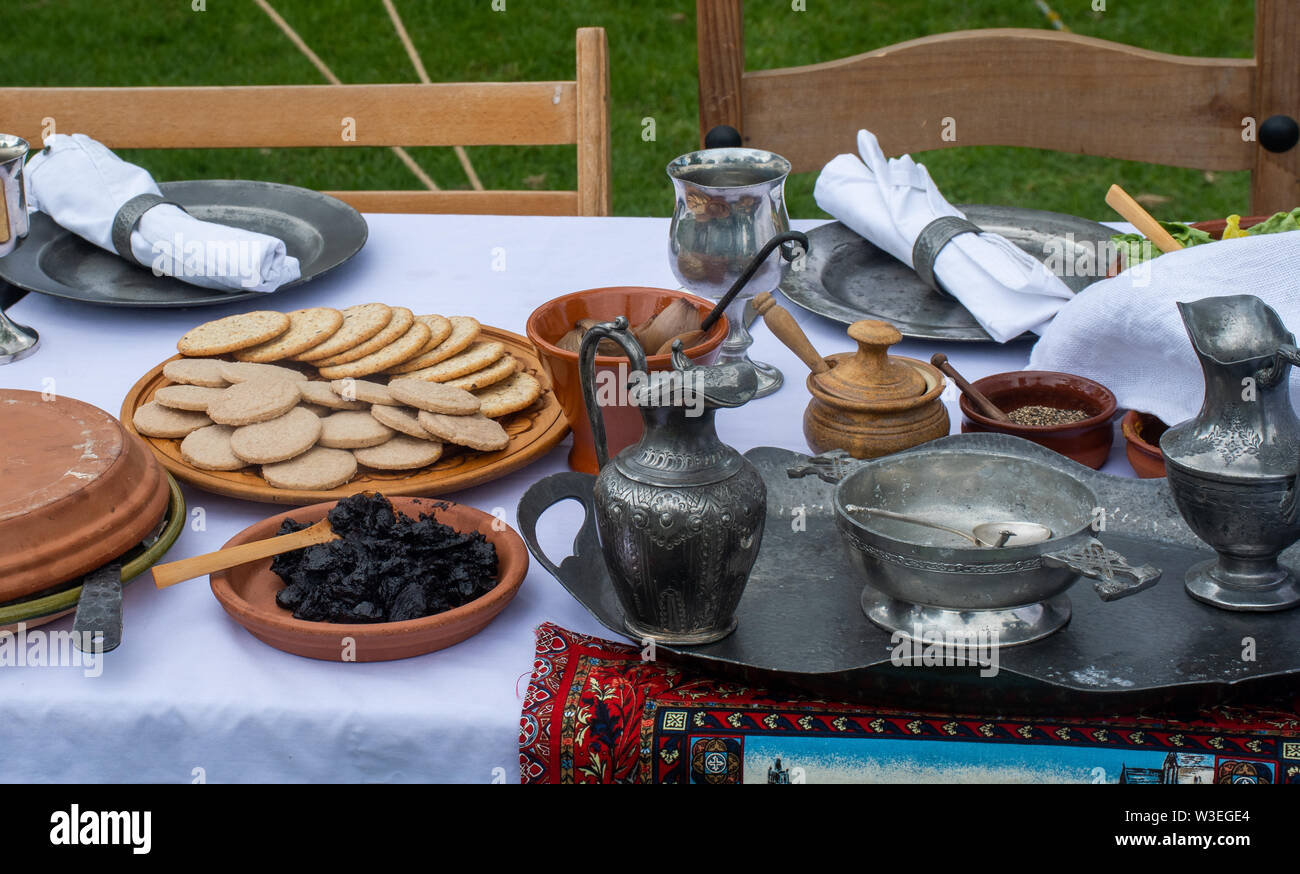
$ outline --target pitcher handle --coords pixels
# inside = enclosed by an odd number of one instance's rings
[[[1300,350],[1294,344],[1283,344],[1277,349],[1273,364],[1259,372],[1256,378],[1258,384],[1262,387],[1268,387],[1280,381],[1285,369],[1284,362],[1300,367]],[[1292,486],[1284,496],[1280,505],[1280,509],[1284,523],[1292,526],[1300,515],[1300,458],[1297,458],[1297,476]]]
[[[584,401],[592,430],[598,468],[603,468],[608,462],[607,440],[603,422],[603,416],[596,397],[595,372],[595,359],[600,341],[605,338],[612,339],[622,347],[632,365],[632,370],[629,374],[629,386],[635,373],[646,374],[648,367],[644,351],[629,329],[628,318],[620,316],[611,322],[599,323],[584,333],[579,352],[579,372]]]

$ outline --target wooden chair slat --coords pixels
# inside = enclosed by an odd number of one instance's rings
[[[415,191],[397,190],[391,191],[373,190],[369,191],[332,191],[324,192],[349,204],[360,212],[375,213],[433,213],[507,215],[541,215],[570,216],[579,215],[579,193],[575,191],[488,190],[481,191],[463,190]]]
[[[1254,63],[1247,59],[1208,59],[1170,55],[1073,34],[1020,29],[994,29],[937,34],[834,62],[744,74],[745,140],[776,150],[792,161],[796,170],[815,170],[839,152],[855,152],[854,133],[864,127],[876,132],[886,155],[969,145],[1029,146],[1059,151],[1212,170],[1239,170],[1252,166],[1256,147],[1242,139],[1242,119],[1253,105]]]

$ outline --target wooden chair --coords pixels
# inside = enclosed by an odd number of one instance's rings
[[[610,213],[609,67],[606,34],[602,28],[580,28],[576,35],[576,80],[543,82],[205,87],[58,88],[0,88],[0,130],[21,135],[37,147],[52,118],[59,132],[88,134],[111,148],[170,148],[517,145],[577,144],[577,191],[498,190],[330,191],[362,212],[511,214],[604,216]],[[356,138],[344,139],[349,126]]]
[[[855,151],[855,131],[864,127],[876,134],[886,155],[964,145],[1022,146],[1208,170],[1252,170],[1252,213],[1267,214],[1300,206],[1300,151],[1294,144],[1295,119],[1300,118],[1300,0],[1257,0],[1254,59],[1205,58],[1171,55],[1074,34],[1026,29],[989,29],[936,34],[843,59],[799,67],[745,72],[741,0],[697,0],[700,137],[717,125],[730,125],[742,133],[744,142],[783,154],[798,171],[817,170],[836,154]],[[1258,128],[1275,115],[1257,142],[1247,138],[1249,117]]]

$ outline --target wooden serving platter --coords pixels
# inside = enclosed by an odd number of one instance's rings
[[[163,466],[177,478],[196,487],[225,496],[270,503],[304,505],[335,500],[363,491],[378,491],[391,496],[441,496],[499,478],[535,461],[562,441],[570,429],[553,391],[548,388],[530,408],[498,419],[511,438],[507,448],[494,452],[478,452],[461,447],[448,446],[444,456],[431,466],[414,471],[376,471],[362,467],[349,483],[331,490],[300,490],[272,488],[262,477],[257,467],[231,472],[207,471],[190,466],[180,455],[180,440],[143,436],[133,426],[134,411],[151,400],[158,389],[173,383],[162,375],[164,365],[183,356],[176,355],[151,369],[130,389],[122,405],[121,420],[125,427],[145,441]],[[498,328],[482,326],[481,338],[499,340],[544,387],[550,382],[527,338]]]

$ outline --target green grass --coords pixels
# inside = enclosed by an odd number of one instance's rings
[[[689,0],[506,0],[506,12],[493,12],[490,0],[395,0],[433,80],[572,79],[574,30],[587,24],[606,27],[611,47],[614,211],[622,215],[668,215],[673,201],[663,167],[674,157],[697,146],[695,4]],[[6,60],[5,84],[35,86],[188,85],[319,83],[322,77],[250,0],[206,0],[206,11],[194,12],[188,0],[0,0],[0,56]],[[1214,174],[1022,149],[970,147],[919,154],[946,195],[955,202],[1007,203],[1112,219],[1101,198],[1112,181],[1150,199],[1152,211],[1178,218],[1217,217],[1248,209],[1247,173]],[[806,0],[806,12],[793,12],[789,0],[750,0],[746,5],[747,66],[752,69],[797,65],[841,57],[936,32],[977,27],[1048,27],[1031,0]],[[265,179],[318,188],[418,188],[410,172],[386,149],[338,149],[131,151],[123,154],[163,179],[231,177]],[[1170,14],[1168,3],[1109,0],[1105,13],[1093,13],[1091,0],[1051,0],[1067,24],[1078,33],[1180,54],[1249,57],[1252,50],[1253,0],[1223,0],[1195,4],[1195,14]],[[415,74],[379,0],[272,0],[274,6],[345,83],[416,81]],[[475,168],[488,188],[573,188],[576,184],[573,147],[470,148]],[[468,188],[468,181],[450,149],[413,149],[412,154],[443,188]],[[810,194],[816,173],[803,173],[788,183],[790,213],[797,217],[820,216]],[[656,138],[649,143],[641,138],[643,118],[655,118]]]

